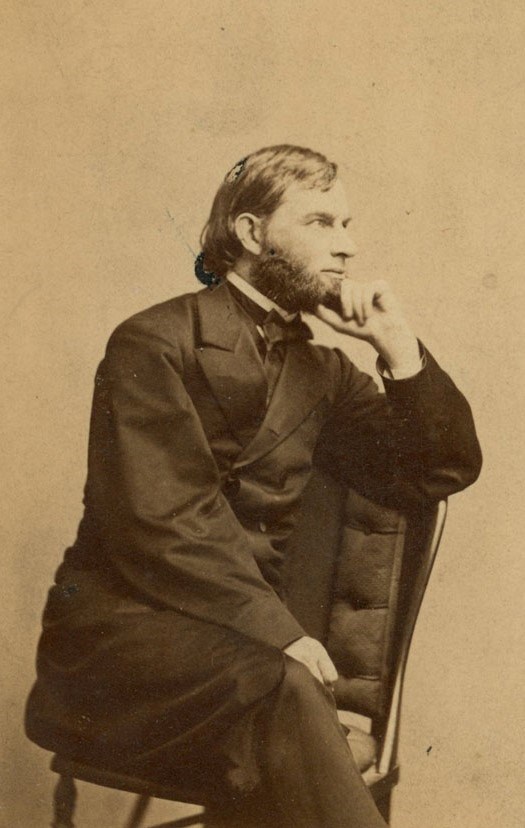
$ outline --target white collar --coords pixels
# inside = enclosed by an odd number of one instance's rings
[[[226,277],[234,286],[263,309],[269,312],[273,309],[281,315],[287,323],[296,317],[298,313],[293,313],[287,312],[263,294],[237,273],[233,271],[229,271]]]

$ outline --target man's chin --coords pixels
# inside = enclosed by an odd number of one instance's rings
[[[318,307],[321,304],[340,313],[342,308],[341,301],[341,294],[340,290],[324,290],[322,291],[312,292],[303,296],[297,296],[293,307],[283,308],[291,312],[301,312],[315,315]]]

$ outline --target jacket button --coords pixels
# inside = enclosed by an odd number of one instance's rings
[[[231,497],[236,495],[239,491],[240,487],[240,480],[236,477],[234,475],[230,474],[226,479],[223,485],[223,490],[227,497]]]
[[[262,521],[260,521],[259,524],[259,530],[263,533],[265,533],[267,530],[267,524]]]

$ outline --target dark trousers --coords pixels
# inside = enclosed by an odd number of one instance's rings
[[[49,624],[44,632],[39,651],[39,679],[28,704],[27,721],[28,735],[43,747],[90,764],[178,788],[186,802],[220,803],[218,815],[224,828],[380,828],[385,826],[357,769],[338,719],[331,692],[314,679],[306,667],[276,649],[224,628],[168,611],[114,614],[103,623],[103,637],[93,625]]]
[[[255,737],[260,784],[251,794],[236,798],[234,804],[209,813],[206,824],[210,828],[323,828],[385,828],[386,823],[380,815],[357,769],[343,731],[339,723],[331,692],[320,684],[302,664],[287,657],[283,681],[271,694],[258,702],[256,711],[251,711],[248,726],[258,728]]]

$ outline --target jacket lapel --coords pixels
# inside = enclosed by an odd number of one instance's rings
[[[240,435],[253,416],[253,411],[264,411],[266,404],[267,382],[262,361],[243,316],[225,284],[197,293],[197,305],[199,324],[196,355],[210,387],[233,433]],[[288,343],[282,370],[261,427],[240,453],[234,465],[238,468],[250,464],[273,449],[313,412],[316,406],[327,393],[329,382],[325,366],[314,347],[303,341]]]
[[[304,342],[293,342],[288,345],[282,370],[262,426],[251,442],[246,446],[237,459],[235,466],[240,467],[250,464],[272,450],[281,442],[302,422],[313,412],[316,406],[327,393],[329,384],[326,369],[314,347]]]
[[[199,319],[199,332],[196,355],[214,396],[234,434],[242,433],[244,427],[255,411],[264,410],[267,388],[267,383],[262,362],[249,329],[239,309],[228,290],[226,284],[197,293],[197,308]]]

